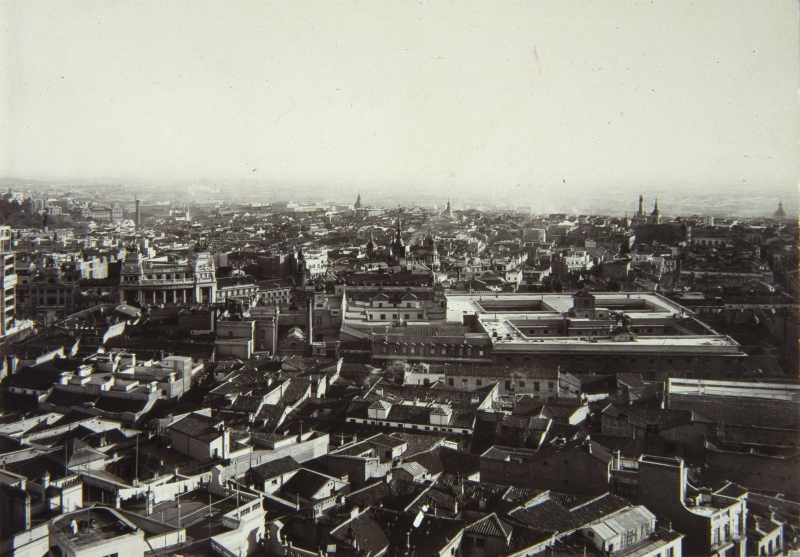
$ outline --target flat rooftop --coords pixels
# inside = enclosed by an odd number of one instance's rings
[[[129,522],[110,509],[99,507],[92,507],[65,515],[54,523],[55,528],[74,545],[78,547],[90,545],[132,533],[136,530]]]
[[[695,326],[704,327],[692,321],[680,305],[654,294],[642,293],[594,293],[596,312],[604,317],[595,318],[572,317],[568,314],[574,305],[572,294],[470,294],[447,294],[447,323],[465,323],[466,317],[477,317],[478,327],[488,334],[496,351],[513,352],[517,351],[558,352],[568,349],[580,352],[616,352],[622,350],[630,353],[655,354],[667,346],[670,350],[695,354],[706,352],[714,353],[741,354],[738,343],[728,336],[716,334],[708,328],[701,335]],[[631,327],[637,332],[634,340],[615,340],[606,335],[620,323],[611,315],[623,313],[631,319]]]
[[[447,321],[461,323],[464,315],[497,314],[509,319],[550,319],[564,316],[573,306],[573,294],[549,293],[534,294],[522,293],[507,294],[467,293],[447,293]],[[594,293],[597,308],[612,311],[623,312],[634,319],[650,318],[673,319],[675,314],[680,314],[685,310],[678,304],[651,293]]]

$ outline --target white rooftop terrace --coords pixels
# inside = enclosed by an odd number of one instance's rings
[[[573,306],[573,294],[549,293],[536,294],[530,293],[447,293],[447,321],[462,323],[464,315],[496,315],[508,319],[550,319],[566,315]],[[595,293],[596,308],[624,313],[634,319],[674,319],[676,315],[685,314],[684,308],[678,304],[658,295],[649,293]]]

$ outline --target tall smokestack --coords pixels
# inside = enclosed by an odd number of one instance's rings
[[[643,202],[644,200],[643,195],[640,195],[639,198],[639,203],[638,216],[642,216],[644,214],[643,211]]]
[[[137,230],[139,229],[141,224],[140,215],[140,200],[137,199],[139,198],[135,198],[135,226]]]

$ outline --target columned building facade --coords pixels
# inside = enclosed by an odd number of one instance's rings
[[[172,255],[148,258],[142,256],[137,246],[131,245],[123,263],[120,285],[120,301],[124,303],[157,304],[214,303],[216,296],[216,282],[214,262],[206,246],[198,244],[188,257]]]

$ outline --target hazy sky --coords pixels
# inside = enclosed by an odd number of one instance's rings
[[[594,1],[320,2],[0,1],[0,25],[4,42],[0,51],[0,177],[79,180],[143,180],[168,184],[202,179],[223,182],[357,187],[428,188],[452,195],[516,186],[572,189],[653,186],[709,190],[746,184],[777,191],[795,191],[799,171],[798,68],[798,6],[794,0],[649,1],[637,2]]]

